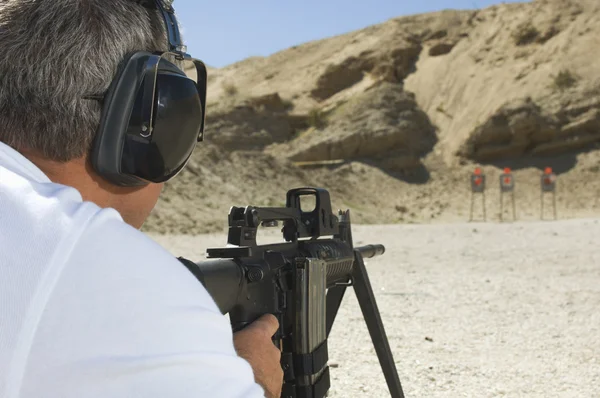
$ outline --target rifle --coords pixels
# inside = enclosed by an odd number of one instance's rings
[[[329,192],[319,188],[298,188],[287,192],[286,207],[231,207],[229,214],[228,246],[206,250],[209,260],[196,263],[180,257],[179,259],[207,289],[223,314],[229,314],[233,332],[239,331],[262,315],[269,313],[278,317],[280,327],[273,339],[274,343],[282,352],[281,363],[285,374],[281,398],[321,398],[326,396],[330,386],[327,340],[347,287],[353,286],[392,398],[404,398],[403,391],[363,259],[382,255],[386,249],[381,245],[353,246],[349,210],[338,212],[339,218],[332,213]],[[275,226],[283,221],[282,233],[285,243],[258,246],[256,239],[259,226]],[[302,203],[315,203],[314,209],[305,212]],[[307,196],[315,197],[305,202]]]

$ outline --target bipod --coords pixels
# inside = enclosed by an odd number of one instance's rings
[[[379,361],[390,393],[392,398],[404,398],[404,395],[389,343],[384,328],[381,316],[377,306],[374,294],[362,255],[360,251],[354,249],[354,266],[349,279],[328,290],[326,302],[326,329],[328,338],[347,287],[353,287]],[[353,247],[350,227],[350,218],[349,211],[340,212],[340,236]]]

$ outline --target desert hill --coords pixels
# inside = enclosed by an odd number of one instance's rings
[[[196,233],[220,230],[225,226],[230,205],[280,206],[284,203],[286,189],[304,185],[317,185],[331,190],[334,206],[352,209],[356,221],[366,223],[465,221],[468,216],[470,195],[466,181],[475,165],[482,165],[492,183],[506,165],[516,170],[518,212],[521,219],[540,218],[539,170],[551,165],[559,174],[558,208],[560,217],[587,216],[600,209],[600,151],[600,75],[600,4],[595,0],[537,0],[530,3],[500,5],[481,10],[440,12],[396,18],[358,31],[297,46],[267,57],[254,57],[220,69],[210,69],[206,140],[195,154],[188,168],[165,188],[165,194],[145,227],[146,231]],[[488,218],[498,219],[499,192],[494,182],[488,193]]]

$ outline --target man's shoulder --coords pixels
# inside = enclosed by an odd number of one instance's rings
[[[143,355],[149,344],[170,349],[174,343],[172,339],[187,340],[190,336],[183,330],[196,328],[196,334],[214,342],[214,336],[231,334],[229,325],[204,287],[176,257],[145,234],[114,216],[112,210],[106,209],[98,212],[87,224],[64,263],[60,276],[57,280],[45,310],[45,316],[49,323],[42,322],[39,336],[51,336],[45,340],[57,339],[56,335],[70,336],[63,344],[73,344],[76,340],[81,347],[89,343],[89,337],[101,331],[102,336],[94,337],[95,344],[104,346],[101,351],[115,355]],[[83,341],[65,331],[64,324],[84,335]],[[231,350],[231,341],[220,341]],[[149,340],[140,339],[145,334]]]
[[[93,217],[76,243],[44,309],[29,356],[28,370],[22,385],[27,386],[24,396],[39,396],[40,386],[52,386],[59,396],[71,397],[87,395],[94,397],[105,396],[126,397],[134,390],[145,396],[261,396],[262,390],[255,384],[252,371],[248,363],[237,356],[233,344],[231,327],[200,282],[170,253],[144,234],[103,210]]]
[[[114,209],[100,209],[94,216],[87,225],[85,230],[79,240],[79,245],[101,247],[108,250],[114,254],[121,254],[124,256],[134,255],[153,258],[155,256],[175,258],[169,254],[168,250],[163,247],[144,233],[126,223]]]
[[[90,222],[76,243],[71,258],[69,262],[76,266],[83,261],[88,260],[88,267],[93,268],[105,275],[115,274],[119,276],[119,280],[138,285],[131,288],[150,289],[158,288],[184,290],[197,294],[209,304],[211,310],[216,308],[213,301],[200,283],[175,256],[144,233],[128,225],[120,218],[114,216],[113,211],[106,209],[97,213]],[[108,282],[115,283],[114,278],[109,278]]]

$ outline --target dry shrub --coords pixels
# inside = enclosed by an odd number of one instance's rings
[[[539,37],[540,33],[536,27],[529,21],[520,24],[517,28],[512,35],[514,41],[517,46],[527,45],[535,41]]]
[[[574,86],[577,83],[578,77],[568,69],[560,71],[553,79],[553,86],[556,90],[563,91]]]
[[[232,83],[228,82],[223,82],[222,85],[223,90],[225,93],[227,95],[231,97],[235,96],[238,92],[238,90],[236,86]]]
[[[320,129],[326,126],[327,124],[327,119],[325,115],[321,110],[317,108],[314,108],[309,111],[308,116],[308,124],[312,127],[317,128],[315,129]]]

